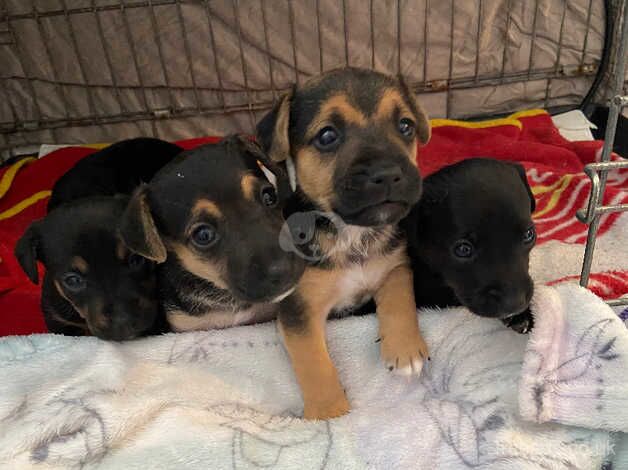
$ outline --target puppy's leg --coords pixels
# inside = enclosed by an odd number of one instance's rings
[[[333,303],[333,283],[326,282],[325,276],[306,271],[299,284],[299,290],[282,302],[279,317],[280,330],[302,393],[304,404],[304,419],[327,419],[345,415],[349,410],[349,405],[335,367],[329,355],[326,343],[325,326],[330,307]]]
[[[428,356],[428,350],[425,342],[420,334],[413,291],[413,280],[411,268],[406,265],[401,265],[392,270],[374,296],[377,307],[381,345],[381,353],[383,361],[388,368],[402,375],[420,374],[423,362]]]

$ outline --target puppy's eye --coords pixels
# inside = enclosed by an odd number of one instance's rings
[[[218,239],[218,235],[214,227],[208,224],[202,224],[194,228],[193,232],[191,237],[193,244],[200,248],[207,248],[215,243]]]
[[[461,258],[469,258],[473,255],[474,251],[474,247],[469,241],[465,240],[461,240],[456,243],[453,248],[453,252],[456,257]]]
[[[399,122],[398,128],[400,133],[405,137],[413,137],[416,131],[416,127],[415,122],[408,118],[402,118]]]
[[[69,272],[64,274],[62,278],[62,284],[68,291],[76,293],[82,291],[86,286],[86,281],[83,276],[75,272]]]
[[[264,205],[268,207],[275,207],[278,201],[277,194],[275,190],[272,186],[268,185],[269,186],[264,186],[261,190],[261,200]]]
[[[327,126],[320,130],[313,140],[315,147],[322,151],[327,151],[331,150],[336,147],[339,141],[339,134],[337,130],[331,126]]]
[[[533,242],[536,238],[536,231],[534,226],[531,226],[524,232],[523,239],[524,244],[529,244]]]
[[[146,259],[140,255],[136,254],[130,254],[128,258],[127,259],[127,263],[129,267],[133,270],[138,270],[144,266]]]

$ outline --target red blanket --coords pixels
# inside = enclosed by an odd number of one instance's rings
[[[587,227],[575,220],[575,211],[586,204],[590,182],[582,172],[584,164],[595,161],[602,145],[600,141],[570,142],[561,137],[548,114],[541,110],[532,110],[514,114],[504,119],[474,123],[438,119],[433,121],[433,134],[429,144],[418,151],[418,163],[423,175],[427,175],[446,165],[469,157],[480,156],[521,162],[525,165],[537,202],[537,210],[534,215],[538,233],[538,246],[534,249],[531,264],[532,275],[538,282],[553,283],[576,280],[579,273]],[[39,287],[31,284],[21,270],[13,256],[13,246],[31,221],[44,216],[47,197],[54,182],[78,160],[95,151],[93,148],[69,147],[54,152],[38,160],[0,170],[0,335],[46,332],[39,306]],[[610,214],[603,217],[597,248],[591,287],[599,295],[608,299],[628,292],[628,214]],[[606,196],[606,202],[628,202],[628,171],[610,173]],[[178,142],[184,148],[192,148],[217,138],[203,138]]]

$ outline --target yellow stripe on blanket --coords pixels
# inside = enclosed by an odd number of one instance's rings
[[[558,179],[556,182],[550,185],[538,185],[530,187],[534,196],[553,192],[544,208],[534,213],[532,218],[538,218],[543,216],[552,211],[557,206],[562,194],[567,188],[575,175],[567,174]]]
[[[0,180],[0,199],[7,193],[10,188],[13,181],[18,171],[23,167],[27,165],[36,160],[34,157],[25,158],[20,160],[9,167],[7,171],[3,174]]]
[[[7,219],[16,215],[37,202],[50,196],[52,191],[48,190],[44,190],[36,193],[20,202],[4,212],[0,213],[0,220]]]
[[[504,118],[495,119],[480,121],[468,121],[445,119],[434,119],[430,120],[431,126],[434,128],[448,126],[477,129],[503,126],[510,125],[522,129],[523,125],[519,120],[519,118],[531,117],[546,114],[548,114],[546,110],[540,109],[532,109],[514,113]]]

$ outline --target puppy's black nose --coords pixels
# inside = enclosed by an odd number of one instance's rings
[[[370,169],[368,178],[368,182],[372,185],[392,186],[401,182],[403,175],[401,168],[395,165],[396,166],[377,167]]]

